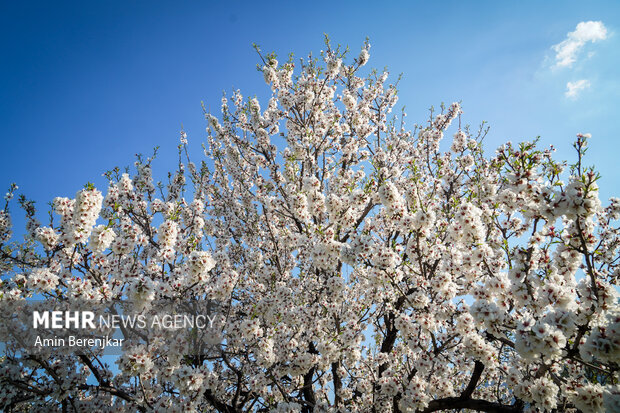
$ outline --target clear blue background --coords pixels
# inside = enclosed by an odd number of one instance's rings
[[[162,177],[174,167],[181,124],[186,130],[197,160],[206,129],[200,102],[217,112],[222,92],[239,88],[247,95],[267,96],[269,91],[256,67],[258,57],[250,45],[254,42],[284,58],[290,51],[300,56],[323,49],[323,33],[328,33],[334,43],[349,45],[355,57],[367,35],[372,43],[370,67],[388,67],[393,78],[403,72],[399,105],[406,105],[409,124],[425,121],[430,106],[462,100],[465,121],[473,125],[488,120],[491,130],[485,145],[490,152],[505,141],[529,140],[541,134],[541,144],[557,146],[559,157],[572,159],[571,144],[576,132],[593,133],[588,160],[602,171],[602,198],[620,194],[618,159],[620,155],[619,129],[620,79],[620,2],[572,1],[469,2],[461,1],[422,2],[334,1],[297,2],[235,1],[85,1],[3,1],[0,6],[0,190],[14,182],[41,207],[56,196],[72,196],[89,180],[105,193],[107,182],[100,174],[114,166],[132,165],[135,153],[149,153],[154,146],[160,146],[162,155],[155,165],[155,176]],[[563,41],[580,21],[602,21],[608,29],[608,39],[585,46],[576,64],[570,69],[553,69],[554,57],[553,45]],[[575,99],[565,98],[566,83],[587,77],[592,85]]]

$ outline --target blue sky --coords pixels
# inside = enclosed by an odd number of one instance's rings
[[[247,95],[267,96],[268,89],[256,67],[258,58],[251,46],[254,41],[266,51],[303,56],[323,48],[323,33],[328,33],[334,43],[349,45],[356,56],[367,35],[372,45],[369,66],[381,69],[387,66],[394,79],[402,72],[399,105],[406,105],[409,124],[425,121],[430,105],[462,101],[465,122],[476,125],[485,120],[492,126],[485,145],[490,152],[505,141],[528,140],[540,135],[542,144],[558,147],[558,157],[572,160],[571,143],[576,133],[592,133],[589,161],[602,172],[601,196],[620,196],[618,165],[620,118],[620,2],[572,1],[490,1],[394,2],[360,1],[341,2],[145,1],[66,2],[7,1],[0,3],[0,191],[14,182],[41,207],[56,196],[72,196],[89,180],[105,192],[107,184],[101,174],[112,167],[132,164],[135,153],[149,153],[154,146],[160,146],[162,155],[155,165],[155,175],[160,177],[173,168],[181,124],[188,134],[197,160],[201,154],[198,146],[206,134],[200,101],[216,111],[223,91],[239,88]],[[580,22],[601,22],[594,25],[577,27]]]

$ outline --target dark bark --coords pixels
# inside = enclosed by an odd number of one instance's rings
[[[380,352],[384,353],[389,354],[392,350],[396,340],[398,331],[395,325],[395,317],[393,313],[390,313],[384,316],[384,320],[386,327],[386,334],[382,343]],[[379,367],[379,377],[381,377],[387,366],[384,364]]]
[[[482,373],[484,369],[484,364],[476,360],[473,372],[468,385],[461,395],[461,399],[469,399],[473,393],[477,385]]]
[[[206,390],[204,394],[205,399],[217,410],[222,413],[236,413],[240,411],[234,408],[234,407],[227,404],[215,398],[214,394],[210,390]]]
[[[307,404],[302,407],[302,413],[311,413],[313,409],[316,404],[316,397],[312,386],[313,384],[313,377],[315,373],[316,367],[314,366],[303,376],[304,384],[302,390],[303,398]],[[309,346],[309,352],[312,354],[319,354],[315,347],[312,341]]]

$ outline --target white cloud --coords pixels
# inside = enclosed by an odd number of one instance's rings
[[[576,60],[578,53],[587,42],[595,42],[599,40],[603,40],[607,38],[607,29],[601,21],[578,22],[576,30],[567,34],[567,38],[563,41],[553,46],[555,53],[556,67],[571,67]]]
[[[586,79],[582,79],[574,82],[568,82],[566,86],[567,88],[565,95],[567,98],[576,99],[578,95],[581,91],[590,87],[590,82]]]

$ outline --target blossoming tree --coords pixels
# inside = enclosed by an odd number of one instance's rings
[[[6,411],[61,409],[68,411],[134,411],[425,412],[466,409],[491,412],[552,411],[612,412],[620,410],[620,314],[618,302],[620,200],[614,197],[606,207],[598,200],[597,173],[582,164],[589,135],[576,135],[576,162],[568,167],[531,143],[502,145],[491,157],[483,154],[484,127],[475,130],[462,126],[459,103],[432,112],[426,122],[407,130],[401,114],[393,114],[398,92],[384,71],[360,75],[370,56],[368,43],[356,58],[328,45],[319,57],[281,63],[272,55],[262,56],[262,72],[273,93],[265,107],[237,92],[222,100],[220,116],[205,113],[209,124],[204,161],[194,165],[185,151],[186,137],[182,134],[179,166],[167,186],[153,184],[150,158],[138,158],[134,176],[112,171],[106,195],[89,185],[72,199],[56,198],[51,216],[60,217],[43,227],[36,218],[33,204],[21,198],[28,220],[26,242],[12,243],[9,207],[0,212],[1,300],[20,300],[38,293],[50,301],[77,298],[100,301],[123,298],[145,302],[159,298],[207,298],[220,302],[220,344],[210,357],[186,357],[164,342],[126,346],[112,368],[97,354],[35,356],[5,353],[0,370],[0,405]]]

